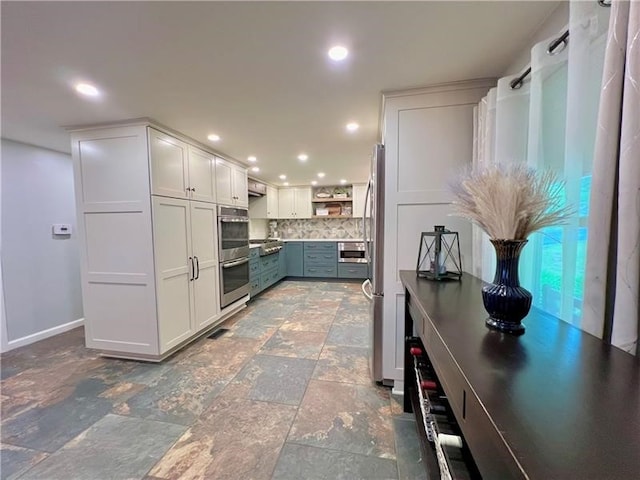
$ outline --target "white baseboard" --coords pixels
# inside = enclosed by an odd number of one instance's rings
[[[5,349],[1,350],[4,352],[23,346],[31,344],[36,342],[76,328],[84,324],[84,317],[40,332],[39,332],[17,339],[8,341]]]

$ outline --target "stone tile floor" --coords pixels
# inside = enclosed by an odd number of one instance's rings
[[[410,415],[403,414],[399,402],[388,389],[371,383],[368,364],[369,322],[368,305],[357,283],[286,281],[268,290],[222,326],[230,330],[216,339],[202,338],[161,364],[102,358],[84,347],[82,328],[13,351],[1,356],[1,478],[54,480],[159,479],[348,479],[424,479],[414,421]]]

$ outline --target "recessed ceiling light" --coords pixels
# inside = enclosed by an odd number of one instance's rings
[[[321,178],[325,177],[325,173],[321,172],[316,175],[320,178]]]
[[[284,181],[283,186],[289,186],[289,182],[285,182]]]
[[[346,184],[347,182],[347,180],[345,179],[341,179],[340,182],[342,184]]]
[[[250,162],[256,162],[257,160],[258,159],[254,156],[250,156],[246,159]]]
[[[350,132],[354,132],[358,130],[359,129],[359,125],[357,123],[353,122],[346,125],[346,129]]]
[[[344,46],[338,46],[340,45],[332,47],[328,52],[328,55],[332,60],[337,61],[341,61],[347,58],[349,52],[348,51]]]
[[[211,134],[207,137],[210,141],[214,142],[218,142],[220,140],[220,136],[215,134]]]
[[[260,170],[260,168],[258,167],[253,167],[250,169],[254,172],[259,172]]]
[[[75,90],[79,93],[83,95],[92,97],[96,97],[100,95],[100,91],[94,86],[90,84],[86,83],[79,83],[75,85]]]
[[[312,180],[311,183],[311,185],[315,186],[315,184],[316,186],[318,182],[316,180]]]
[[[297,158],[301,161],[306,161],[308,159],[308,155],[306,154],[299,154]]]
[[[279,177],[281,180],[285,180],[287,178],[286,175],[282,174],[283,175],[279,175]]]

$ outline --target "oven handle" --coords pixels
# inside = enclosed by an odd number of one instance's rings
[[[219,217],[219,221],[222,223],[248,223],[249,219],[248,218],[228,217]]]
[[[223,264],[222,263],[222,268],[225,269],[230,268],[244,264],[249,262],[249,258],[245,258],[240,260]]]

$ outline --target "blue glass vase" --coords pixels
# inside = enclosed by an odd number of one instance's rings
[[[520,285],[519,281],[518,268],[520,253],[528,240],[492,240],[491,241],[495,249],[497,262],[495,276],[493,282],[484,286],[482,290],[483,303],[489,315],[485,322],[488,327],[504,332],[518,335],[524,333],[525,328],[521,321],[529,312],[532,301],[532,294]]]

